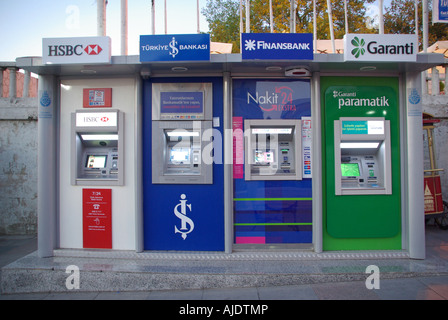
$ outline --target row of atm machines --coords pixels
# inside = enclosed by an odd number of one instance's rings
[[[218,146],[210,147],[214,139],[213,126],[219,126],[219,119],[212,117],[212,89],[210,83],[200,83],[168,84],[153,84],[152,117],[152,184],[213,184],[213,154]],[[389,122],[383,118],[342,118],[334,122],[335,156],[335,195],[378,194],[391,194],[391,159]],[[94,110],[80,110],[72,114],[72,157],[77,164],[71,166],[72,185],[124,185],[124,113],[118,110],[99,111]],[[254,119],[244,121],[245,134],[245,152],[244,174],[245,180],[301,180],[303,176],[302,120],[262,120]]]

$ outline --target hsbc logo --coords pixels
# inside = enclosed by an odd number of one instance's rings
[[[76,127],[93,127],[91,126],[100,127],[113,127],[117,126],[118,122],[118,116],[117,112],[76,112]]]
[[[111,63],[111,42],[110,37],[87,37],[85,38],[53,38],[43,39],[43,53],[42,55],[44,64],[65,64],[88,63]]]
[[[97,55],[102,52],[102,48],[98,45],[89,45],[84,49],[83,45],[74,45],[76,46],[68,45],[61,45],[57,46],[49,46],[48,49],[48,56],[52,57],[53,56],[74,56],[72,55],[80,56],[84,54],[85,53],[89,55]]]
[[[85,49],[84,51],[89,55],[98,55],[100,52],[101,54],[102,48],[98,45],[88,45]]]

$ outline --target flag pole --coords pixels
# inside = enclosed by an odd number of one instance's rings
[[[316,0],[313,0],[313,29],[314,47],[314,51],[316,54],[317,50],[317,32],[316,9]]]
[[[379,34],[384,34],[384,24],[383,7],[383,0],[378,0],[379,14]]]
[[[333,53],[336,53],[335,47],[335,43],[333,26],[332,15],[332,11],[331,0],[327,0],[328,14],[329,20],[329,24],[331,41],[332,45]]]
[[[250,0],[246,0],[246,33],[250,33]]]
[[[154,36],[155,32],[155,0],[151,0],[152,4],[151,5],[151,10],[152,26],[152,33]]]
[[[197,0],[197,33],[200,34],[200,13],[199,4],[199,0]]]
[[[165,24],[165,34],[167,34],[167,0],[165,0],[164,3],[164,12],[165,22],[164,20]]]
[[[347,4],[347,0],[344,0],[344,4],[345,18],[345,33],[348,34],[349,34],[348,17]]]

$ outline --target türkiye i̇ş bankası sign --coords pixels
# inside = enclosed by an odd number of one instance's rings
[[[210,61],[210,34],[189,34],[187,35],[177,34],[171,35],[140,35],[140,62],[165,61]]]
[[[418,50],[418,40],[416,35],[389,34],[385,35],[371,34],[346,34],[344,37],[344,61],[389,61],[412,62],[416,61]]]

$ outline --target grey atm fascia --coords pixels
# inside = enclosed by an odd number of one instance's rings
[[[391,150],[390,131],[390,121],[379,117],[367,118],[342,118],[334,121],[335,171],[335,195],[359,195],[382,194],[392,194]],[[382,122],[384,127],[384,132],[381,134],[342,134],[342,121],[375,121]],[[341,163],[344,166],[348,164],[354,165],[358,173],[351,175],[347,174],[343,175]],[[345,143],[352,144],[356,143],[361,144],[356,148],[342,148],[340,143]],[[372,143],[379,146],[373,147]]]
[[[212,129],[212,121],[153,121],[152,126],[152,183],[159,184],[213,184],[213,163],[205,163],[202,153],[206,145],[214,142],[210,141],[204,141],[204,131]],[[175,153],[180,154],[186,154],[185,161],[173,159]]]
[[[286,119],[282,120],[262,120],[255,119],[251,120],[245,120],[244,127],[246,131],[245,156],[245,180],[302,180],[302,151],[301,120]],[[277,131],[281,133],[270,134],[270,130]],[[282,133],[282,129],[288,131],[290,128],[290,133]]]
[[[212,137],[213,98],[212,94],[213,90],[211,83],[153,83],[152,92],[152,184],[213,184],[213,160],[209,155],[203,156],[204,149],[208,150],[212,148],[205,148],[213,144]],[[161,91],[166,92],[201,92],[203,95],[203,114],[194,120],[190,119],[177,120],[175,117],[165,118],[160,114],[160,101],[159,99]],[[184,155],[184,160],[179,158]]]
[[[106,111],[94,109],[95,110],[79,110],[71,114],[72,141],[71,150],[73,163],[71,165],[71,185],[94,186],[120,186],[124,184],[124,113],[118,110],[108,110]],[[92,118],[99,114],[105,117],[116,117],[116,122],[109,126],[81,125],[77,124],[77,116],[85,115],[87,116],[92,115]],[[105,162],[99,166],[97,165],[89,165],[89,160],[93,161],[95,157]],[[90,135],[93,139],[85,139]]]

